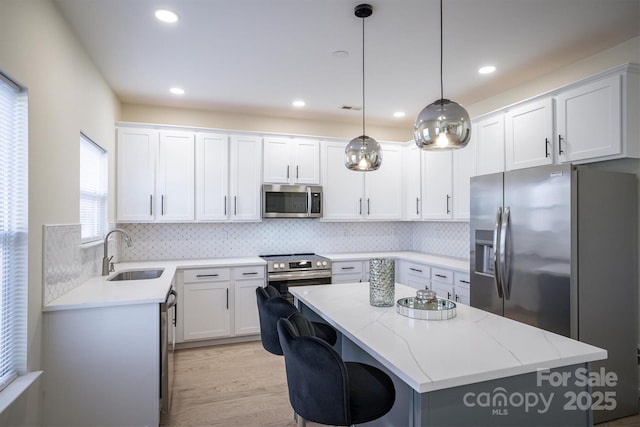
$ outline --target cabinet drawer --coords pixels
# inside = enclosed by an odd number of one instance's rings
[[[431,280],[440,282],[444,283],[453,284],[453,273],[449,270],[432,267],[431,270]]]
[[[224,281],[229,281],[231,276],[230,275],[230,268],[205,268],[201,269],[188,269],[184,270],[184,282],[199,282]]]
[[[411,263],[407,263],[405,269],[406,273],[410,276],[423,278],[429,280],[431,273],[431,267],[421,264]]]
[[[469,273],[459,272],[454,272],[454,283],[456,287],[456,289],[459,288],[463,288],[468,289],[470,286],[470,277]]]
[[[257,279],[265,277],[265,266],[248,266],[244,267],[237,267],[233,268],[233,279]]]
[[[346,262],[332,262],[332,274],[334,275],[338,274],[351,273],[362,273],[362,269],[363,261],[348,261]]]

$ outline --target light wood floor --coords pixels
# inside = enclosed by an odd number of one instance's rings
[[[163,425],[174,427],[190,426],[205,427],[226,426],[244,426],[283,427],[296,425],[293,419],[293,412],[289,404],[284,363],[283,357],[273,355],[264,350],[258,340],[254,342],[179,350],[175,353],[175,370],[172,412],[168,420],[163,420]],[[597,427],[640,427],[640,415],[601,424]],[[314,423],[307,423],[308,427],[319,426]]]

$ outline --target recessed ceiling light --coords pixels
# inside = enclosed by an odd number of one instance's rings
[[[155,11],[155,15],[157,19],[163,22],[168,23],[174,23],[178,21],[180,16],[176,13],[172,11],[164,9],[159,9]]]
[[[484,66],[482,67],[477,71],[481,74],[488,74],[493,73],[496,69],[496,67],[491,65],[487,66]]]
[[[178,95],[182,95],[185,93],[184,89],[177,87],[173,87],[169,89],[172,94]]]
[[[301,100],[294,100],[292,103],[293,106],[298,108],[303,107],[306,105],[305,101]]]
[[[398,111],[393,113],[393,117],[400,118],[405,117],[406,113],[402,111]]]

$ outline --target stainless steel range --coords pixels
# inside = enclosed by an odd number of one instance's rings
[[[298,254],[260,255],[267,263],[267,276],[268,284],[278,289],[281,295],[293,301],[293,297],[288,291],[289,287],[298,286],[319,285],[331,283],[331,260],[327,258],[311,253],[302,253]]]

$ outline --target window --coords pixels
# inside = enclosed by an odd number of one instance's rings
[[[20,373],[26,372],[26,335],[28,250],[28,155],[27,132],[27,92],[0,72],[0,303],[0,390],[4,388]]]
[[[83,243],[103,239],[107,229],[107,204],[108,200],[107,187],[107,152],[81,132],[80,139],[80,212],[81,234]]]

